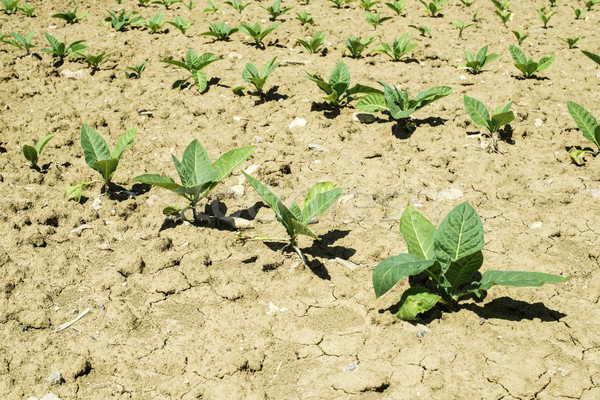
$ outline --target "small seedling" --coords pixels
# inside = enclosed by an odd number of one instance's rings
[[[304,235],[319,240],[318,236],[309,229],[307,225],[313,218],[323,213],[328,209],[336,202],[343,192],[343,188],[335,188],[338,183],[330,182],[320,182],[313,186],[309,191],[303,203],[304,208],[303,211],[295,201],[288,209],[282,201],[265,186],[257,180],[242,171],[245,178],[275,213],[277,221],[284,226],[289,237],[289,244],[296,252],[306,265],[306,260],[298,245],[298,235]],[[244,240],[252,239],[259,240],[265,240],[282,241],[282,239],[263,237],[256,237],[252,238],[238,235],[238,238]]]
[[[62,42],[60,42],[54,37],[46,32],[45,36],[47,40],[51,46],[51,48],[42,48],[41,51],[42,52],[51,54],[53,59],[57,58],[62,61],[66,56],[74,56],[72,57],[84,56],[84,52],[90,47],[82,43],[86,41],[84,40],[76,41],[68,45]]]
[[[553,62],[555,58],[554,53],[549,56],[543,56],[537,63],[531,58],[527,59],[525,55],[519,47],[510,44],[510,53],[513,59],[515,67],[521,71],[526,78],[531,78],[537,73],[542,71],[548,68]]]
[[[275,62],[277,57],[275,57],[266,63],[260,71],[258,69],[255,65],[251,63],[247,63],[243,71],[242,72],[242,76],[245,81],[254,85],[255,88],[260,97],[261,101],[265,102],[265,94],[263,90],[264,85],[267,79],[270,75],[280,64]],[[234,89],[234,93],[238,93],[245,89],[245,85]]]
[[[200,57],[190,48],[187,52],[185,62],[174,60],[159,60],[161,62],[176,66],[186,70],[191,74],[185,79],[175,81],[171,89],[179,89],[181,90],[188,79],[192,78],[201,93],[205,91],[207,86],[207,77],[204,68],[215,61],[220,60],[212,53],[203,53]]]
[[[468,203],[464,201],[447,214],[436,230],[433,224],[411,206],[407,207],[402,215],[400,223],[400,231],[408,247],[408,252],[387,258],[376,266],[373,272],[373,284],[376,297],[382,296],[404,278],[424,273],[432,283],[434,290],[430,291],[424,287],[414,286],[406,290],[401,298],[397,317],[404,320],[417,320],[419,315],[431,309],[438,303],[453,309],[460,298],[473,294],[481,298],[484,292],[496,285],[520,287],[537,287],[547,284],[555,284],[567,281],[569,277],[537,272],[513,271],[484,271],[480,281],[473,281],[473,276],[483,265],[484,230],[482,222],[478,214]]]
[[[127,69],[133,71],[131,72],[125,72],[125,75],[127,79],[131,78],[138,79],[140,78],[142,73],[145,69],[147,64],[147,61],[145,61],[140,64],[136,66],[128,66]]]
[[[296,15],[298,15],[294,18],[300,21],[301,25],[304,25],[308,23],[313,24],[314,24],[314,18],[309,16],[307,12],[305,11],[301,12],[296,12]]]
[[[360,84],[350,87],[351,79],[350,74],[347,67],[343,61],[340,61],[332,71],[327,82],[320,77],[320,75],[307,73],[306,78],[316,83],[319,88],[327,94],[323,99],[332,103],[338,107],[348,104],[355,99],[354,95],[372,93],[381,93],[380,90]]]
[[[176,16],[174,20],[175,21],[166,21],[166,23],[171,25],[178,29],[179,30],[185,35],[186,31],[195,23],[186,21],[182,18],[180,16]]]
[[[463,21],[452,21],[451,24],[456,27],[459,31],[459,38],[462,38],[462,35],[463,31],[469,27],[477,25],[477,23],[475,22],[465,24]]]
[[[219,11],[222,7],[215,4],[210,0],[207,0],[209,7],[205,8],[203,11],[203,13],[208,15],[213,14]]]
[[[82,21],[89,15],[89,12],[84,12],[78,15],[77,14],[77,10],[78,6],[77,4],[73,10],[63,10],[59,13],[53,14],[51,17],[65,20],[67,23],[72,24]]]
[[[410,43],[411,39],[409,37],[408,33],[404,33],[401,37],[395,39],[391,46],[387,43],[383,42],[377,47],[370,52],[379,52],[387,55],[392,58],[393,61],[398,61],[404,56],[416,48],[419,45],[412,43]]]
[[[355,0],[327,0],[332,3],[332,7],[340,9],[344,7],[348,4],[352,3]]]
[[[552,10],[551,9],[549,13],[546,13],[546,7],[544,6],[539,9],[538,8],[538,13],[540,20],[544,23],[543,27],[547,29],[547,25],[550,20],[552,16],[556,11],[557,10]]]
[[[181,183],[176,183],[173,179],[154,174],[146,174],[135,177],[133,180],[169,190],[184,198],[189,202],[187,207],[174,206],[163,208],[163,214],[168,215],[179,214],[181,219],[185,221],[185,214],[186,210],[192,210],[194,221],[200,221],[196,209],[198,202],[207,196],[219,183],[230,175],[233,170],[249,157],[253,153],[255,146],[245,147],[231,150],[224,154],[212,163],[207,153],[198,140],[194,139],[186,148],[180,161],[172,154],[172,158]]]
[[[526,40],[529,35],[524,33],[523,29],[520,29],[520,31],[512,30],[513,35],[514,34],[518,41],[519,46],[520,45],[522,44],[524,40]]]
[[[558,38],[567,44],[569,49],[571,49],[578,48],[578,44],[583,40],[580,38],[564,38],[558,37]]]
[[[3,6],[2,10],[5,14],[10,15],[16,13],[16,12],[18,8],[18,4],[20,0],[0,0],[0,2]]]
[[[464,50],[465,58],[467,62],[466,65],[459,67],[462,68],[466,68],[473,74],[480,73],[483,67],[492,61],[496,60],[499,56],[499,54],[487,54],[488,49],[488,45],[484,45],[478,52],[475,57],[470,51]]]
[[[226,22],[211,23],[210,21],[206,21],[210,26],[209,31],[199,34],[199,36],[211,36],[218,40],[222,41],[229,40],[230,35],[234,34],[234,33],[238,32],[238,28],[230,28]]]
[[[362,111],[369,112],[388,112],[393,119],[398,120],[403,120],[408,127],[413,127],[406,122],[411,114],[427,105],[452,93],[452,88],[445,86],[440,86],[420,92],[414,99],[410,99],[408,91],[401,92],[395,85],[391,86],[381,81],[378,82],[384,87],[383,93],[372,93],[365,96],[357,103],[356,108]]]
[[[253,25],[247,24],[240,24],[238,28],[239,31],[248,35],[251,36],[257,47],[264,48],[263,38],[268,34],[278,27],[281,24],[279,23],[274,24],[267,26],[263,31],[258,22]]]
[[[4,36],[6,35],[2,35],[0,41],[7,44],[11,45],[25,51],[27,55],[30,54],[30,49],[37,46],[32,44],[33,34],[34,36],[35,31],[31,31],[26,37],[20,34],[15,32],[11,32],[11,36],[15,39],[5,39]]]
[[[241,14],[244,9],[252,3],[253,2],[242,3],[241,1],[237,0],[233,0],[231,1],[226,1],[223,3],[229,5],[232,7],[236,10]]]
[[[114,53],[110,53],[102,52],[101,54],[95,55],[91,55],[85,56],[84,60],[92,70],[92,73],[99,70],[99,65],[106,60],[109,56],[113,54]]]
[[[571,7],[573,10],[575,15],[575,19],[582,19],[586,12],[587,11],[573,7]]]
[[[496,10],[495,13],[497,15],[500,17],[504,25],[508,24],[507,23],[510,19],[512,15],[512,13],[508,11],[507,12],[503,12]]]
[[[600,3],[600,0],[582,0],[586,7],[587,11],[590,11],[593,6],[599,3]]]
[[[481,8],[482,7],[478,7],[474,13],[472,17],[472,22],[479,22],[480,19],[478,18],[478,14]]]
[[[138,5],[141,6],[145,7],[150,3],[151,3],[152,0],[138,0]]]
[[[502,2],[498,0],[492,0],[493,5],[499,10],[502,11],[507,11],[510,6],[510,0],[508,0],[504,2]]]
[[[50,139],[51,139],[58,134],[55,133],[45,136],[38,141],[35,146],[28,145],[24,145],[22,149],[22,153],[24,157],[31,165],[35,169],[39,169],[37,163],[42,152],[42,151]]]
[[[186,2],[185,5],[190,11],[194,9],[192,8],[195,8],[196,4],[196,2],[190,0],[187,4]]]
[[[301,45],[305,48],[312,54],[316,53],[319,47],[324,43],[325,35],[324,31],[318,31],[314,36],[307,41],[300,39],[296,39],[294,46]]]
[[[420,35],[423,36],[429,36],[431,39],[431,29],[425,26],[409,25],[407,26],[415,29],[420,32]]]
[[[126,28],[144,24],[146,21],[143,17],[139,16],[134,16],[138,12],[134,11],[127,13],[123,9],[119,15],[117,15],[113,12],[109,10],[105,10],[111,15],[105,18],[105,21],[110,22],[113,28],[117,31],[122,31]]]
[[[352,58],[360,58],[362,53],[366,48],[369,45],[374,41],[374,36],[368,37],[363,41],[359,38],[355,36],[348,37],[345,43],[341,49],[342,55],[344,55],[347,49],[349,51]]]
[[[584,138],[596,145],[598,151],[594,151],[591,149],[575,149],[570,152],[571,159],[578,165],[585,165],[586,162],[584,157],[589,154],[596,155],[600,153],[600,127],[595,117],[589,112],[577,103],[567,101],[568,110],[573,119],[583,134]]]
[[[132,147],[137,131],[137,127],[133,127],[121,135],[111,153],[105,140],[101,135],[92,128],[83,124],[81,130],[81,146],[83,149],[86,162],[89,167],[101,174],[106,191],[110,189],[110,183],[117,168],[123,152],[128,147]],[[83,188],[96,181],[90,181],[82,184],[68,187],[67,190],[68,200],[72,198],[79,202],[80,201]]]
[[[152,33],[156,33],[160,31],[164,25],[166,23],[162,20],[164,19],[164,14],[161,10],[153,17],[145,22],[145,26],[150,29]]]
[[[361,0],[361,3],[358,5],[366,11],[370,11],[371,8],[380,3],[380,1],[368,0]]]
[[[600,55],[584,50],[582,50],[581,49],[582,53],[595,62],[600,65]]]
[[[475,0],[460,0],[462,4],[463,4],[468,7],[470,7],[477,1]]]
[[[181,3],[184,1],[182,0],[156,0],[151,2],[153,3],[151,4],[157,4],[162,5],[168,10],[170,6],[171,6],[177,3]]]
[[[443,7],[443,5],[449,0],[432,0],[431,2],[427,3],[427,2],[423,0],[419,0],[419,2],[425,6],[425,7],[424,11],[430,15],[431,17],[435,17],[439,15],[439,13]]]
[[[557,3],[557,0],[549,0],[549,3],[550,7],[556,7]]]
[[[259,6],[268,12],[271,16],[270,21],[274,21],[280,16],[294,8],[295,7],[291,7],[281,8],[281,2],[280,0],[276,0],[271,6],[267,7]]]
[[[374,14],[368,11],[365,11],[366,15],[366,22],[373,26],[375,28],[382,23],[390,19],[392,19],[392,17],[382,17],[381,14],[377,13]]]
[[[497,133],[501,127],[510,123],[515,119],[514,113],[510,109],[514,101],[511,101],[505,105],[497,107],[491,117],[485,105],[480,101],[474,98],[464,95],[464,105],[467,112],[475,124],[482,126],[488,129],[491,140],[489,148],[492,151],[498,151],[497,144]]]
[[[18,10],[22,11],[27,17],[32,17],[34,16],[34,12],[37,7],[34,7],[28,4],[18,5]]]
[[[387,6],[397,14],[395,15],[401,15],[406,5],[406,4],[405,0],[401,0],[401,1],[394,0],[393,2],[389,2],[384,4]]]

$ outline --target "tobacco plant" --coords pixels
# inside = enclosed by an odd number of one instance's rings
[[[2,10],[5,14],[10,15],[16,13],[16,12],[18,8],[18,4],[20,0],[0,0],[0,2],[3,5]]]
[[[244,9],[252,3],[253,2],[242,3],[241,1],[237,0],[233,0],[231,1],[226,1],[223,3],[229,5],[232,7],[236,10],[241,14]]]
[[[92,70],[92,74],[96,71],[100,70],[99,69],[99,65],[106,60],[109,56],[113,54],[112,52],[110,53],[102,52],[101,54],[95,55],[89,55],[85,56],[84,60]]]
[[[423,26],[411,25],[413,24],[407,26],[416,29],[421,35],[422,36],[429,36],[431,39],[431,29],[425,26]]]
[[[263,90],[264,85],[267,79],[270,75],[280,64],[275,62],[277,57],[274,57],[264,65],[260,71],[258,69],[255,65],[251,63],[247,63],[243,71],[242,72],[242,76],[245,81],[252,84],[255,88],[261,99],[263,102],[265,99],[265,94]],[[234,89],[234,93],[239,93],[246,88],[245,86],[241,86]]]
[[[255,146],[244,147],[228,151],[212,163],[207,153],[198,140],[194,139],[187,147],[180,162],[173,154],[172,159],[181,183],[176,183],[173,179],[155,174],[146,174],[135,177],[133,180],[169,190],[186,199],[189,203],[185,208],[175,205],[163,209],[163,214],[168,215],[179,214],[184,221],[186,210],[192,210],[194,221],[200,221],[196,209],[198,202],[205,198],[219,183],[230,175],[233,170],[249,157],[253,153]]]
[[[296,15],[295,19],[299,20],[302,26],[308,23],[313,24],[314,24],[314,18],[308,15],[309,14],[305,11],[301,12],[296,12]]]
[[[355,36],[348,37],[345,43],[341,49],[342,55],[344,55],[347,49],[349,51],[352,58],[360,58],[362,53],[366,48],[368,46],[375,40],[373,36],[366,38],[364,41],[359,38]]]
[[[518,41],[518,44],[521,45],[524,40],[526,40],[529,35],[524,33],[523,29],[518,30],[520,31],[512,30],[513,35],[514,34]]]
[[[138,5],[144,7],[145,7],[150,3],[151,3],[152,0],[138,0]]]
[[[593,151],[592,149],[573,149],[570,154],[571,159],[578,165],[585,165],[586,162],[584,157],[589,154],[596,155],[600,153],[600,127],[595,117],[588,111],[577,103],[567,101],[567,107],[570,114],[582,133],[583,133],[584,138],[596,145],[597,151]]]
[[[238,28],[231,28],[224,22],[213,23],[209,21],[205,21],[210,25],[209,31],[199,34],[199,36],[211,36],[215,38],[215,40],[224,41],[229,40],[230,35],[234,34],[234,33],[238,32]]]
[[[159,60],[161,62],[176,66],[184,69],[190,73],[190,76],[182,80],[176,80],[172,86],[172,89],[179,89],[181,90],[188,79],[192,78],[201,93],[205,91],[207,86],[207,77],[204,68],[215,61],[220,60],[212,53],[205,53],[199,56],[190,48],[187,53],[184,62],[176,60]]]
[[[280,199],[265,186],[257,180],[242,171],[246,179],[275,213],[277,220],[284,226],[289,237],[289,244],[297,253],[306,265],[306,260],[298,245],[298,235],[304,235],[319,240],[318,236],[306,225],[315,217],[323,213],[328,209],[336,202],[343,192],[343,188],[335,188],[338,183],[330,182],[321,182],[314,185],[309,191],[303,203],[304,210],[295,202],[288,208],[284,205]],[[280,239],[265,237],[259,237],[249,238],[238,234],[239,239],[249,239],[282,241]]]
[[[433,224],[411,206],[407,207],[401,218],[400,231],[408,247],[408,252],[387,258],[376,266],[373,272],[373,284],[376,297],[382,296],[404,278],[424,273],[429,279],[431,290],[421,286],[414,286],[406,290],[401,297],[397,317],[404,320],[417,320],[419,315],[431,309],[439,303],[453,310],[462,297],[474,294],[481,299],[485,291],[496,285],[520,287],[537,287],[547,284],[555,284],[567,281],[569,277],[537,272],[517,271],[484,271],[479,281],[474,281],[473,276],[483,265],[484,229],[478,213],[465,201],[449,212],[436,230]]]
[[[432,17],[436,17],[439,13],[443,7],[443,5],[449,0],[432,0],[431,2],[427,3],[427,2],[423,0],[419,0],[419,2],[425,6],[425,7],[424,11],[430,15]]]
[[[222,6],[215,5],[215,4],[210,1],[212,0],[207,0],[209,7],[205,8],[203,11],[203,13],[208,15],[213,14],[219,11],[222,7]]]
[[[477,0],[460,0],[462,4],[466,6],[467,7],[471,7],[476,1]]]
[[[600,0],[582,0],[586,7],[587,11],[590,11],[593,6],[599,3],[600,3]]]
[[[32,17],[34,16],[34,12],[37,7],[34,7],[28,4],[23,4],[18,6],[18,10],[22,11],[27,17]]]
[[[541,22],[543,22],[543,27],[547,29],[547,25],[550,20],[552,16],[556,11],[557,10],[552,10],[551,9],[549,13],[546,13],[546,8],[547,7],[543,6],[538,10],[539,19],[540,17]]]
[[[514,45],[510,45],[510,53],[513,59],[515,67],[521,71],[526,78],[531,78],[537,73],[542,71],[548,68],[553,62],[555,58],[554,53],[548,56],[543,56],[537,63],[531,58],[527,59],[527,58],[521,49]]]
[[[153,17],[145,22],[145,26],[150,29],[152,33],[156,33],[160,31],[165,24],[164,20],[163,22],[164,16],[164,12],[160,11]]]
[[[240,24],[238,28],[239,31],[248,35],[251,36],[258,48],[264,48],[263,38],[268,34],[278,27],[281,23],[272,24],[268,26],[263,30],[262,29],[258,22],[253,25],[247,24]]]
[[[472,26],[474,26],[478,24],[475,22],[465,24],[462,20],[460,21],[451,21],[451,24],[456,27],[459,31],[459,38],[462,38],[462,34],[464,30]]]
[[[51,139],[58,134],[54,133],[45,136],[38,141],[34,146],[28,145],[24,145],[22,149],[22,153],[24,157],[31,165],[35,169],[40,169],[37,165],[38,161],[42,151],[50,139]]]
[[[381,93],[380,90],[361,84],[356,84],[350,88],[351,78],[348,69],[344,62],[340,61],[332,71],[327,82],[318,75],[307,73],[306,78],[316,83],[319,88],[328,95],[322,98],[338,107],[346,105],[355,99],[355,95],[373,93]]]
[[[190,11],[194,9],[192,8],[195,8],[196,4],[197,3],[191,0],[189,2],[184,5],[190,10]]]
[[[512,122],[515,118],[514,113],[510,109],[514,101],[509,101],[506,105],[497,107],[491,117],[485,105],[480,101],[474,98],[464,95],[464,105],[467,112],[475,124],[482,126],[488,129],[491,142],[489,149],[492,151],[498,151],[497,144],[497,133],[501,127]]]
[[[140,64],[136,66],[127,66],[127,69],[133,71],[131,72],[125,72],[126,78],[131,78],[138,79],[140,78],[142,73],[145,69],[147,64],[147,61],[145,61]]]
[[[105,140],[100,134],[86,124],[82,124],[80,144],[83,149],[86,163],[89,167],[98,172],[102,176],[105,188],[108,192],[110,188],[110,183],[117,168],[123,152],[128,147],[132,147],[137,131],[137,127],[132,128],[123,133],[117,141],[111,154]],[[81,198],[83,188],[96,181],[90,181],[82,184],[68,187],[67,192],[68,199],[74,199],[79,202]]]
[[[59,42],[56,38],[51,35],[47,33],[45,35],[46,39],[51,46],[51,48],[42,48],[41,51],[42,52],[51,54],[53,59],[57,58],[62,61],[66,56],[78,57],[79,56],[84,56],[84,52],[90,47],[82,43],[86,40],[79,40],[67,45],[63,42]]]
[[[379,52],[391,57],[393,61],[398,61],[404,56],[416,48],[419,45],[412,43],[410,43],[411,39],[409,38],[408,33],[405,33],[397,39],[396,37],[391,45],[387,43],[383,42],[377,47],[372,50],[371,53],[375,52]]]
[[[274,21],[280,16],[294,8],[295,7],[291,7],[281,8],[281,0],[276,0],[271,6],[267,7],[259,6],[260,7],[267,11],[271,16],[270,21]]]
[[[578,44],[583,40],[580,38],[564,38],[558,37],[558,38],[567,44],[569,49],[571,49],[578,48]]]
[[[382,17],[381,14],[377,13],[374,14],[366,10],[365,9],[366,17],[366,22],[373,26],[375,28],[382,23],[390,19],[392,19],[392,17]]]
[[[512,15],[512,12],[508,11],[506,12],[502,12],[498,10],[495,10],[495,14],[498,15],[501,19],[505,26],[510,19]]]
[[[113,28],[117,31],[122,31],[126,28],[144,24],[146,21],[143,17],[134,15],[138,14],[135,10],[128,13],[123,10],[117,15],[113,12],[107,9],[106,11],[111,15],[105,18],[105,21],[110,22]]]
[[[175,21],[166,21],[166,23],[171,25],[178,29],[180,31],[185,35],[186,31],[195,23],[186,21],[182,18],[180,16],[176,16],[174,20]]]
[[[397,1],[399,0],[395,0],[392,2],[385,3],[386,7],[387,6],[397,14],[395,15],[401,15],[406,5],[406,4],[405,0]]]
[[[465,66],[461,66],[461,68],[466,68],[473,74],[478,74],[483,68],[486,65],[492,61],[496,60],[499,56],[499,54],[487,54],[488,49],[488,45],[484,45],[478,52],[475,57],[470,51],[464,50],[465,57],[467,62]]]
[[[502,11],[507,11],[510,6],[510,0],[508,0],[504,2],[502,2],[498,0],[492,0],[493,5],[499,10]]]
[[[361,0],[361,3],[358,5],[366,11],[370,11],[371,8],[380,3],[380,1],[368,0]]]
[[[177,3],[182,3],[182,0],[156,0],[151,2],[153,3],[151,4],[157,4],[165,6],[165,9],[169,10],[169,7]]]
[[[355,0],[327,0],[332,3],[332,7],[340,9],[348,4],[353,2]]]
[[[324,31],[317,31],[314,36],[307,41],[300,39],[296,39],[295,43],[293,47],[296,47],[297,45],[301,45],[305,48],[312,54],[316,53],[319,47],[324,43],[325,35]]]
[[[83,20],[89,15],[89,12],[83,12],[78,15],[77,12],[78,5],[77,4],[73,10],[63,10],[59,13],[53,14],[51,17],[65,20],[68,24],[73,24]]]
[[[35,31],[31,31],[26,37],[20,34],[15,32],[11,32],[11,36],[15,39],[4,39],[5,35],[0,34],[0,42],[2,42],[13,46],[25,51],[27,55],[30,54],[30,49],[37,46],[32,44],[33,34],[34,36]]]
[[[582,19],[586,12],[587,11],[573,7],[571,7],[573,10],[575,15],[575,19]]]

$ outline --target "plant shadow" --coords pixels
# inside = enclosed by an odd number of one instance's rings
[[[473,303],[464,304],[459,307],[472,311],[480,317],[487,319],[502,319],[512,321],[516,321],[540,319],[543,322],[556,322],[567,315],[563,313],[549,308],[540,302],[536,303],[528,303],[524,301],[516,300],[509,297],[502,297],[493,300],[483,306]]]
[[[392,127],[392,134],[397,138],[402,140],[409,139],[416,130],[422,125],[427,125],[433,127],[444,125],[447,120],[439,117],[430,117],[423,119],[414,119],[410,120],[406,119],[397,120],[395,124]]]
[[[139,183],[132,186],[131,190],[125,188],[112,182],[109,185],[109,189],[107,193],[105,187],[102,188],[101,192],[107,194],[110,200],[113,200],[121,202],[142,194],[147,193],[151,189],[151,185]]]
[[[312,260],[307,260],[306,266],[318,277],[324,280],[331,280],[331,277],[327,269],[323,263],[317,258],[313,258]],[[292,256],[298,254],[291,247],[288,243],[282,242],[264,242],[265,245],[272,250],[277,252],[281,252],[287,255]],[[303,254],[308,254],[307,252],[303,251]]]
[[[340,106],[325,101],[323,102],[313,102],[311,105],[311,111],[318,112],[323,112],[325,117],[329,119],[334,119],[340,115]]]

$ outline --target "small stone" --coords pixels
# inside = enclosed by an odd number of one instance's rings
[[[427,332],[424,330],[420,330],[417,332],[417,336],[420,338],[423,338],[426,334]]]
[[[263,139],[262,138],[258,136],[254,136],[253,141],[257,143],[262,143],[263,141]]]
[[[105,310],[105,305],[103,303],[99,303],[97,306],[98,309],[101,310]]]
[[[152,205],[161,201],[160,197],[156,195],[150,195],[146,201],[146,202],[148,205]]]
[[[445,200],[455,200],[459,198],[463,197],[463,192],[458,189],[445,189],[438,193],[438,198]]]
[[[359,366],[353,363],[351,363],[344,367],[343,370],[345,372],[351,372],[359,369]]]
[[[224,222],[232,227],[236,229],[246,229],[253,228],[253,222],[249,220],[243,218],[237,217],[222,217],[224,218],[219,218],[219,220]]]
[[[96,198],[92,204],[92,208],[97,211],[102,208],[101,201],[101,199],[100,198]]]
[[[365,113],[355,112],[357,113],[353,113],[352,117],[354,122],[357,122],[366,124],[370,124],[376,121],[376,118],[374,114],[369,113]]]
[[[329,149],[321,145],[312,143],[308,145],[308,148],[311,150],[323,152],[329,152]]]
[[[58,396],[53,393],[49,393],[45,395],[39,400],[61,400]]]
[[[67,69],[64,70],[60,73],[68,79],[74,79],[74,80],[82,78],[85,72],[85,70],[79,70],[74,72]]]
[[[268,310],[267,315],[270,315],[278,311],[279,311],[279,307],[277,307],[274,303],[270,302],[269,303],[269,312]]]
[[[485,322],[485,318],[481,317],[478,322],[480,324],[478,325],[483,325]]]
[[[48,384],[53,385],[57,384],[61,384],[65,382],[64,379],[59,371],[55,371],[49,376],[45,379]]]
[[[233,119],[235,121],[249,121],[249,118],[238,116],[234,116]]]
[[[244,195],[244,186],[240,184],[232,186],[229,188],[233,191],[236,196],[236,197],[240,197]]]
[[[87,224],[83,224],[69,232],[72,233],[74,233],[78,235],[79,236],[81,236],[82,231],[88,229],[93,229],[93,227],[91,225]]]
[[[586,192],[590,194],[593,197],[600,197],[600,189],[587,189]]]
[[[464,75],[460,75],[460,80],[466,80],[466,76]]]
[[[289,124],[289,128],[291,129],[298,126],[298,127],[302,127],[306,126],[307,122],[305,119],[297,117]]]
[[[595,76],[598,78],[600,78],[600,71],[596,72]]]
[[[335,260],[338,264],[342,265],[350,269],[351,270],[355,270],[358,266],[355,264],[347,260],[344,260],[338,257],[336,257]]]
[[[535,221],[537,222],[532,223],[530,227],[530,229],[538,229],[542,227],[543,225],[544,224],[540,221]]]
[[[539,118],[536,118],[534,123],[536,127],[541,127],[543,125],[543,121]]]
[[[243,56],[242,55],[235,52],[230,52],[228,56],[231,59],[237,58],[239,60],[240,58],[241,60]]]

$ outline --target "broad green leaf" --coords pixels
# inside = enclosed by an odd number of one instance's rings
[[[212,53],[203,53],[202,55],[198,57],[198,64],[197,68],[199,69],[203,69],[204,68],[208,65],[218,60],[218,58]]]
[[[581,166],[586,164],[585,156],[589,155],[587,154],[591,154],[594,153],[588,150],[573,149],[569,154],[570,158],[578,165]]]
[[[476,56],[476,59],[481,63],[485,62],[488,49],[488,45],[485,45],[479,50]]]
[[[66,188],[67,200],[73,199],[80,203],[83,189],[93,183],[94,182],[87,182],[77,185],[73,186],[69,186]]]
[[[290,218],[291,225],[293,226],[294,232],[297,235],[302,235],[311,237],[315,239],[319,240],[318,236],[311,231],[307,226],[297,220],[293,218]]]
[[[192,197],[197,197],[202,191],[206,189],[207,185],[212,179],[213,175],[206,176],[206,181],[200,182],[196,185],[192,186],[183,186],[174,182],[173,179],[152,174],[144,174],[134,178],[134,180],[140,182],[160,187],[171,191],[179,195],[187,198]]]
[[[445,86],[438,86],[425,91],[421,92],[416,96],[415,101],[416,103],[414,108],[419,109],[429,104],[452,93],[452,88]]]
[[[388,111],[388,109],[384,95],[380,93],[371,93],[361,98],[354,107],[362,111],[372,113],[380,111]]]
[[[340,88],[344,87],[344,90],[337,90],[340,94],[346,91],[350,85],[351,79],[349,71],[347,67],[343,61],[340,61],[334,68],[330,74],[329,79],[329,83],[335,90],[336,86]]]
[[[203,147],[197,139],[194,139],[183,152],[182,163],[187,173],[186,175],[189,180],[189,186],[196,185],[202,182],[206,182],[205,178],[209,171],[212,165],[212,163],[208,155]]]
[[[476,99],[465,95],[464,98],[464,105],[467,112],[470,116],[475,124],[489,128],[489,122],[490,118],[489,113],[487,109],[483,103]]]
[[[382,93],[382,91],[378,89],[365,85],[359,84],[357,84],[347,90],[347,95],[351,95],[361,93],[369,94],[372,93]]]
[[[555,58],[555,54],[554,53],[548,56],[544,56],[539,60],[538,65],[536,69],[536,72],[540,72],[548,68],[554,62]]]
[[[186,208],[175,204],[172,206],[168,206],[164,208],[162,212],[163,214],[168,216],[171,215],[178,215]]]
[[[510,45],[510,53],[513,60],[515,64],[527,64],[527,59],[525,55],[521,49],[514,45]]]
[[[261,70],[260,77],[264,78],[266,79],[279,65],[279,63],[275,63],[275,61],[277,57],[275,57],[265,64]]]
[[[187,70],[190,71],[190,68],[183,62],[176,60],[171,60],[165,59],[163,60],[159,60],[159,61],[167,64],[174,65]]]
[[[93,164],[93,168],[100,173],[103,177],[106,184],[110,182],[115,171],[118,166],[119,160],[115,158],[106,159],[97,161]]]
[[[600,55],[584,50],[581,50],[583,54],[600,65]]]
[[[343,188],[336,188],[319,194],[308,203],[304,209],[302,213],[302,223],[305,224],[309,221],[314,217],[323,213],[328,209],[336,202],[343,192]]]
[[[39,140],[35,146],[35,150],[37,151],[38,155],[39,156],[46,145],[50,139],[51,139],[58,134],[57,133],[53,133],[45,136]]]
[[[295,219],[299,221],[302,220],[302,212],[298,204],[294,201],[289,208],[290,212],[291,212]]]
[[[476,291],[487,290],[496,285],[519,287],[539,287],[545,284],[555,284],[565,282],[571,278],[557,275],[545,273],[525,271],[499,271],[493,270],[491,271],[485,271],[480,282],[476,282],[466,288],[470,291]]]
[[[328,96],[322,97],[324,100],[329,101],[337,104],[340,98],[338,92],[334,89],[333,88],[331,92]]]
[[[201,69],[199,66],[200,62],[199,58],[193,49],[189,48],[186,54],[185,63],[190,69]]]
[[[285,217],[286,211],[291,215],[294,215],[283,204],[279,198],[275,195],[265,186],[257,180],[252,177],[243,171],[241,171],[242,173],[250,184],[275,212],[277,220],[285,226],[289,233],[290,229],[293,229],[293,226],[286,225]]]
[[[424,287],[412,287],[404,292],[401,299],[401,305],[396,315],[399,319],[406,320],[417,320],[417,315],[425,312],[433,308],[442,297],[429,292]]]
[[[255,146],[249,146],[231,150],[227,152],[217,159],[214,163],[210,168],[211,171],[217,171],[218,174],[215,180],[217,182],[221,181],[230,175],[232,171],[250,156],[254,152]]]
[[[498,106],[495,110],[494,113],[495,114],[507,112],[509,111],[514,101],[510,100],[507,104]]]
[[[594,140],[597,147],[600,152],[600,126],[597,126],[594,131]]]
[[[489,126],[490,133],[494,133],[502,126],[507,124],[511,122],[515,119],[514,113],[512,111],[502,112],[503,113],[494,114],[491,119]]]
[[[515,64],[515,67],[521,71],[526,77],[530,77],[533,76],[538,69],[538,63],[534,62],[530,60],[530,62],[522,64]]]
[[[193,182],[191,182],[190,177],[192,173],[192,171],[187,171],[185,167],[182,162],[177,159],[174,155],[172,155],[172,159],[179,177],[180,181],[183,186],[189,186],[193,185]]]
[[[444,275],[447,281],[450,285],[453,293],[456,293],[459,286],[470,281],[473,275],[483,264],[483,255],[481,251],[477,251],[468,255],[450,263],[450,264]]]
[[[254,64],[250,63],[247,63],[244,70],[242,72],[242,76],[245,81],[250,82],[251,79],[259,76],[259,72],[257,68]]]
[[[308,74],[303,76],[316,83],[320,89],[324,91],[325,93],[329,94],[332,92],[332,88],[330,84],[324,81],[319,75],[307,73]]]
[[[464,55],[467,62],[467,66],[470,64],[468,63],[473,63],[478,66],[480,64],[480,60],[476,60],[472,53],[466,50],[463,50]],[[481,49],[480,52],[481,54]],[[479,52],[478,55],[479,57]]]
[[[337,182],[320,182],[312,186],[308,192],[303,203],[303,207],[307,207],[310,202],[319,195],[333,189],[337,186]]]
[[[198,70],[196,71],[192,71],[192,76],[197,86],[200,93],[204,92],[206,90],[207,84],[207,79],[206,72],[203,70]]]
[[[57,49],[59,47],[60,43],[56,38],[51,35],[47,33],[46,32],[45,36],[48,42],[49,42],[53,49]]]
[[[589,112],[584,108],[578,104],[573,102],[567,101],[567,107],[570,114],[582,133],[585,138],[593,142],[594,142],[595,130],[599,126],[597,121],[595,117]]]
[[[435,260],[421,260],[418,256],[406,253],[403,253],[398,255],[389,257],[377,265],[374,270],[372,278],[375,294],[377,298],[389,291],[397,282],[404,278],[418,274],[424,271],[435,263]]]
[[[24,145],[22,148],[22,153],[26,160],[32,164],[34,166],[38,165],[37,164],[39,154],[35,148],[35,147],[28,145]]]
[[[449,212],[440,224],[435,234],[434,245],[436,258],[442,265],[443,273],[447,270],[450,263],[456,261],[480,250],[484,248],[484,235],[483,226],[480,218],[476,211],[467,202],[463,202]]]
[[[137,125],[122,134],[118,140],[112,153],[111,157],[115,159],[120,160],[122,154],[126,147],[133,147],[133,143],[137,133]]]
[[[85,124],[82,124],[81,133],[81,146],[83,149],[86,162],[89,167],[94,169],[94,162],[111,158],[111,155],[105,140],[93,129]]]
[[[429,260],[434,259],[435,255],[434,248],[434,237],[436,230],[435,226],[421,214],[409,205],[403,213],[400,222],[400,231],[407,245],[409,253],[418,257],[423,260]]]

